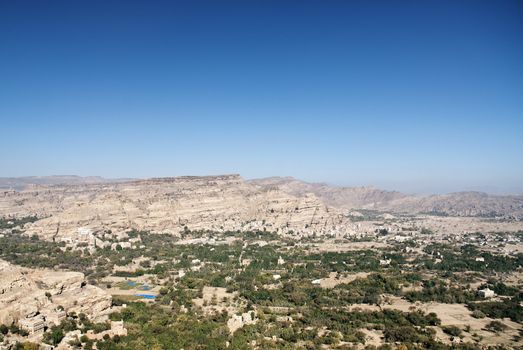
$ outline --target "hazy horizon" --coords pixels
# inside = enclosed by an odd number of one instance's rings
[[[130,177],[134,178],[237,173],[248,179],[286,174],[310,182],[324,182],[341,186],[369,186],[412,193],[440,193],[475,190],[497,193],[523,193],[523,2],[506,0],[502,1],[348,2],[234,2],[100,1],[88,2],[54,1],[3,2],[0,6],[0,25],[3,33],[0,43],[0,177],[40,174],[96,174],[110,178]]]
[[[418,188],[405,186],[406,187],[382,184],[360,183],[349,182],[343,183],[335,183],[319,180],[308,180],[289,175],[276,175],[265,177],[246,177],[241,174],[238,174],[246,181],[263,179],[275,177],[284,178],[291,178],[309,183],[324,184],[334,187],[373,187],[381,190],[402,192],[408,194],[417,194],[421,195],[438,194],[445,194],[457,192],[482,192],[495,195],[523,195],[523,190],[520,188],[501,188],[489,186],[477,187],[448,187],[437,189]],[[97,175],[54,174],[52,175],[30,175],[10,177],[4,177],[0,176],[0,180],[3,179],[42,178],[53,177],[60,177],[101,178],[106,180],[115,181],[119,180],[124,181],[171,177],[196,176],[209,176],[230,175],[233,173],[223,173],[221,174],[182,174],[158,176],[140,177],[108,177]]]

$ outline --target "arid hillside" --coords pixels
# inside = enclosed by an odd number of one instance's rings
[[[271,177],[269,178],[250,180],[250,183],[257,185],[263,188],[271,188],[278,189],[297,196],[302,196],[312,192],[328,205],[335,207],[347,209],[378,208],[392,201],[408,197],[407,195],[394,191],[387,191],[371,187],[336,187],[321,183],[309,183],[290,177]]]
[[[264,179],[251,180],[250,182],[262,188],[278,189],[291,194],[299,196],[309,193],[313,193],[327,205],[338,208],[349,209],[370,209],[384,211],[411,213],[430,213],[439,215],[462,216],[500,217],[523,219],[523,195],[508,196],[494,195],[478,192],[460,192],[441,195],[409,195],[394,191],[386,191],[371,187],[337,187],[319,183],[309,183],[288,177],[273,177]]]
[[[134,181],[119,183],[106,183],[71,185],[33,186],[23,191],[3,191],[0,196],[0,216],[15,216],[19,217],[33,215],[44,218],[30,225],[27,231],[47,238],[66,237],[77,234],[79,229],[86,228],[92,231],[111,231],[116,233],[130,229],[146,230],[178,234],[187,228],[193,230],[203,229],[216,230],[248,230],[253,229],[280,232],[291,232],[327,234],[333,234],[337,232],[351,232],[353,225],[341,212],[326,205],[313,194],[296,196],[277,189],[263,188],[247,182],[238,175],[166,178]]]

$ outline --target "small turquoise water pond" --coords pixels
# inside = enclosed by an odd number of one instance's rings
[[[154,300],[156,297],[156,295],[150,294],[136,294],[134,295],[140,297],[144,299],[149,299]]]

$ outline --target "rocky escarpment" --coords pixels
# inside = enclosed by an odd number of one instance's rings
[[[216,176],[163,178],[122,182],[63,185],[33,185],[22,191],[0,191],[0,217],[37,215],[41,220],[26,225],[25,230],[27,234],[36,234],[45,239],[69,240],[87,233],[102,233],[110,231],[117,236],[121,233],[133,229],[175,234],[179,234],[187,228],[193,230],[205,229],[220,231],[266,230],[280,233],[317,234],[348,235],[357,234],[357,224],[353,224],[346,216],[352,208],[411,213],[433,213],[455,216],[497,216],[523,219],[523,196],[495,196],[472,192],[430,196],[413,196],[366,187],[354,188],[341,188],[320,184],[310,184],[290,178],[272,178],[245,182],[239,175]],[[77,237],[80,241],[85,240],[85,237]]]
[[[60,186],[36,186],[23,191],[5,191],[0,197],[0,216],[17,215],[15,216],[34,215],[45,218],[27,226],[26,231],[30,234],[36,234],[47,239],[59,239],[77,234],[79,228],[88,228],[92,231],[108,231],[116,232],[134,229],[177,234],[183,231],[186,227],[192,230],[204,229],[217,230],[250,230],[255,229],[273,231],[282,233],[297,232],[304,234],[352,234],[353,226],[341,212],[326,205],[313,194],[298,196],[276,189],[262,188],[246,182],[238,175],[165,178],[115,183],[91,184]]]
[[[37,315],[42,315],[49,318],[53,317],[59,307],[68,312],[84,313],[94,320],[102,320],[108,315],[111,305],[111,296],[101,289],[85,283],[84,274],[77,272],[27,269],[9,263],[0,259],[0,324],[11,324],[20,320]]]
[[[394,191],[386,191],[370,187],[339,187],[322,184],[304,182],[290,177],[273,177],[264,179],[253,180],[250,182],[260,188],[269,189],[276,189],[297,196],[301,196],[312,193],[327,205],[340,209],[370,209],[384,211],[415,213],[431,213],[443,215],[457,216],[502,217],[506,218],[523,219],[523,195],[494,195],[478,192],[461,192],[439,195],[409,195]]]
[[[269,178],[250,180],[249,182],[262,188],[270,188],[277,189],[296,196],[301,196],[312,193],[320,199],[327,205],[338,208],[349,209],[375,207],[379,207],[396,200],[408,197],[407,195],[396,191],[387,191],[371,187],[338,187],[332,186],[322,183],[310,183],[295,179],[291,177],[271,177]]]
[[[479,192],[459,192],[448,194],[414,197],[407,197],[396,201],[390,202],[382,206],[381,209],[408,212],[419,212],[453,216],[505,217],[509,217],[517,219],[523,219],[523,196],[509,196],[507,195],[503,196],[491,195]]]

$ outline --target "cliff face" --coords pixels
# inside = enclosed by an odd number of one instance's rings
[[[394,191],[386,191],[370,187],[341,187],[329,186],[325,184],[309,183],[291,178],[274,177],[264,179],[252,180],[251,183],[263,189],[276,189],[293,195],[301,196],[311,192],[327,205],[340,209],[371,209],[383,211],[414,213],[435,213],[453,216],[490,216],[509,217],[523,220],[523,195],[494,195],[478,192],[461,192],[438,195],[409,195]]]
[[[327,205],[338,208],[349,209],[360,208],[378,207],[399,199],[407,198],[408,196],[399,192],[382,190],[372,187],[336,187],[321,183],[310,183],[302,181],[289,177],[270,177],[272,178],[258,179],[249,181],[249,182],[262,188],[270,188],[277,189],[296,196],[301,196],[312,193],[320,199]]]
[[[27,227],[27,232],[49,239],[64,237],[75,234],[80,227],[88,227],[94,230],[102,230],[123,231],[131,228],[150,231],[177,234],[186,226],[190,229],[233,230],[265,229],[282,233],[292,231],[307,234],[314,233],[321,234],[342,232],[351,233],[352,225],[339,211],[327,206],[313,194],[296,196],[277,189],[262,188],[244,181],[239,175],[163,178],[119,183],[89,184],[70,186],[37,186],[21,192],[7,191],[0,197],[0,216],[17,215],[37,215],[44,218]]]
[[[10,324],[19,320],[39,314],[46,316],[51,316],[57,307],[61,306],[68,312],[84,313],[95,320],[100,320],[107,316],[111,305],[111,296],[98,287],[84,284],[84,274],[77,272],[72,272],[28,269],[13,265],[0,259],[0,324]]]
[[[316,234],[355,234],[357,225],[351,223],[346,215],[352,208],[414,213],[433,212],[454,216],[499,216],[523,218],[523,196],[495,196],[471,192],[431,196],[413,196],[371,188],[341,188],[320,184],[311,184],[290,178],[273,178],[245,182],[239,175],[165,178],[136,181],[71,185],[33,185],[22,191],[0,191],[0,217],[36,215],[42,219],[24,227],[27,233],[36,234],[45,239],[65,240],[80,235],[85,228],[90,232],[111,231],[116,234],[132,229],[178,234],[186,227],[192,230],[205,229],[221,231],[226,230],[265,230],[282,233],[294,232],[305,235]]]

